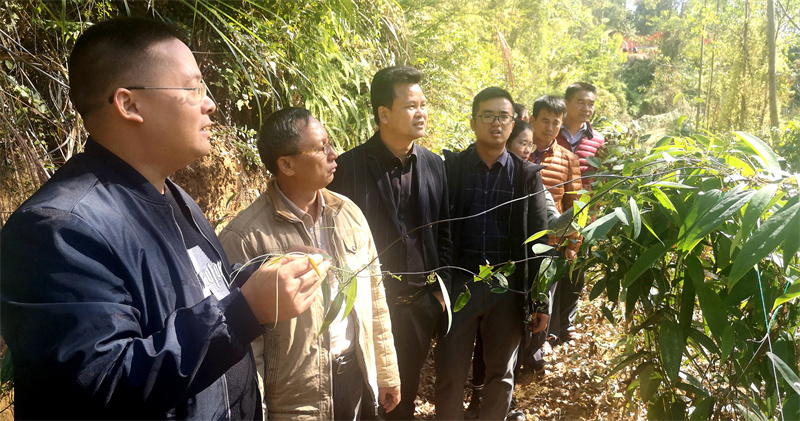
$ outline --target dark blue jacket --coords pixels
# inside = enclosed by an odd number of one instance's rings
[[[511,289],[526,290],[538,285],[539,279],[538,275],[541,259],[536,258],[530,247],[536,243],[548,244],[548,239],[546,235],[532,243],[523,244],[530,236],[548,228],[546,204],[543,184],[540,172],[543,166],[524,161],[511,152],[510,155],[514,162],[514,192],[511,216],[510,258],[514,261],[519,261],[510,284]],[[475,143],[457,154],[444,149],[445,163],[450,192],[451,218],[465,218],[467,205],[462,198],[462,181],[468,154],[475,153]],[[456,220],[452,224],[454,250],[453,261],[457,261],[459,248],[462,220]],[[544,299],[532,303],[528,300],[528,308],[534,311],[547,313],[548,301]],[[450,299],[456,299],[461,290],[460,285],[453,285],[454,295]],[[477,273],[477,266],[483,262],[476,262],[476,268],[467,268]]]
[[[388,174],[379,161],[380,157],[378,148],[382,146],[379,130],[366,142],[339,156],[334,180],[326,187],[330,190],[343,194],[357,204],[367,218],[378,252],[383,270],[397,271],[396,267],[402,267],[400,262],[394,261],[401,253],[383,253],[385,249],[402,235],[398,215],[393,204],[391,184]],[[417,156],[416,169],[418,181],[417,185],[421,220],[423,256],[425,269],[430,270],[449,266],[451,261],[452,245],[449,223],[433,223],[449,218],[449,206],[447,186],[443,162],[441,157],[422,147],[414,145]],[[449,270],[436,270],[449,288]],[[391,295],[391,281],[387,276],[387,296]]]
[[[2,334],[12,354],[15,371],[15,416],[21,419],[249,419],[262,417],[250,342],[263,331],[237,287],[223,300],[204,296],[170,207],[162,195],[136,170],[91,139],[84,153],[75,156],[10,217],[1,233],[0,286]],[[168,179],[167,187],[189,205],[195,225],[218,253],[227,276],[231,272],[216,236],[193,199]]]

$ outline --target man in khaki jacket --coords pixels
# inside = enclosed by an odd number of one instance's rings
[[[375,247],[365,218],[357,206],[344,196],[329,191],[325,188],[333,178],[337,156],[321,123],[305,109],[290,108],[275,112],[266,120],[259,137],[258,147],[263,163],[275,177],[269,181],[266,192],[230,222],[220,235],[221,242],[231,262],[245,263],[261,255],[285,255],[294,244],[303,244],[323,250],[333,257],[332,274],[309,309],[295,319],[267,326],[266,333],[252,343],[261,385],[266,419],[358,419],[362,396],[372,396],[374,405],[381,404],[388,413],[400,401],[400,383],[391,326]],[[356,296],[351,311],[346,312],[348,299],[344,299],[336,318],[328,328],[324,328],[326,300],[335,307],[337,291]],[[364,395],[364,387],[371,392]]]

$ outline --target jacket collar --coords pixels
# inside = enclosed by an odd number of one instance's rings
[[[95,174],[99,179],[108,181],[122,186],[128,189],[134,194],[148,201],[166,204],[166,201],[163,196],[144,176],[122,159],[91,138],[90,136],[85,145],[84,154],[95,162],[94,167]],[[174,182],[167,178],[165,188],[170,188],[175,186]]]
[[[277,186],[277,179],[273,178],[269,180],[266,193],[274,205],[276,216],[292,221],[299,219],[286,205]],[[341,211],[345,203],[342,198],[334,194],[325,188],[320,190],[325,204],[325,211],[326,215],[335,216]]]

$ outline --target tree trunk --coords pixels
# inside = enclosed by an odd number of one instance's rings
[[[776,75],[776,40],[775,19],[774,0],[767,0],[767,32],[768,54],[769,60],[768,64],[769,96],[770,124],[772,135],[774,137],[779,124],[779,118],[777,104]]]

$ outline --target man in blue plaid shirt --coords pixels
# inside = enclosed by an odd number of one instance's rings
[[[539,171],[542,167],[525,161],[506,151],[505,144],[513,127],[513,101],[511,95],[501,88],[491,87],[480,92],[473,100],[471,126],[477,141],[458,155],[445,150],[447,175],[450,191],[451,217],[470,217],[453,223],[453,260],[462,270],[453,271],[451,294],[453,302],[468,286],[472,297],[460,311],[454,314],[451,329],[439,342],[436,349],[436,411],[438,419],[463,419],[463,394],[477,333],[483,342],[486,375],[480,419],[504,419],[508,411],[514,385],[513,372],[525,322],[525,306],[534,314],[528,327],[534,332],[546,329],[548,317],[545,303],[531,303],[524,291],[529,291],[537,280],[538,262],[525,240],[533,234],[547,228],[546,208],[543,185]],[[481,264],[501,265],[509,261],[516,262],[516,271],[508,280],[508,293],[493,293],[496,283],[471,283]],[[537,240],[547,244],[547,237]]]

